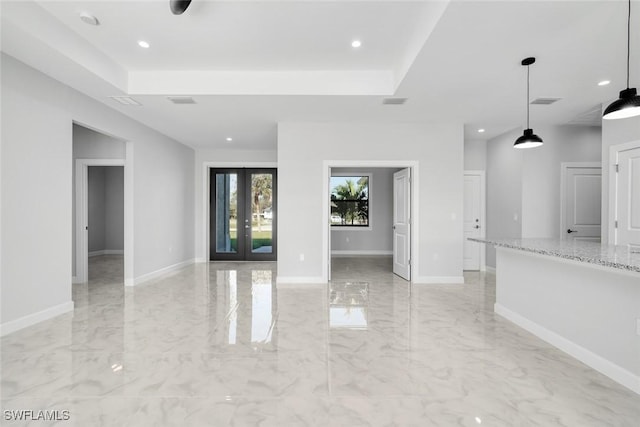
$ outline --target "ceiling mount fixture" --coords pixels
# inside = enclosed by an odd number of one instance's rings
[[[171,12],[175,15],[180,15],[184,13],[189,6],[191,2],[191,0],[170,0],[170,6]]]
[[[80,17],[81,21],[89,25],[96,26],[100,24],[99,20],[93,15],[87,12],[81,12]]]
[[[196,104],[195,100],[192,97],[188,96],[168,96],[167,99],[171,102],[178,105]]]
[[[536,62],[534,57],[529,57],[522,60],[521,65],[527,67],[527,96],[526,100],[527,116],[527,127],[524,131],[523,135],[516,140],[514,144],[514,148],[523,149],[528,148],[532,148],[537,147],[543,145],[543,141],[540,137],[533,133],[533,130],[529,126],[529,66]]]
[[[629,85],[630,63],[630,32],[631,10],[631,0],[628,0],[628,7],[627,32],[627,88],[621,91],[618,99],[609,105],[605,110],[603,114],[603,119],[619,119],[637,116],[640,116],[640,96],[638,96],[636,88],[630,88]]]
[[[381,101],[383,105],[401,105],[405,104],[408,98],[385,98]]]

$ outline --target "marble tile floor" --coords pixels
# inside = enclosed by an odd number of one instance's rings
[[[122,287],[122,257],[106,256],[91,258],[89,283],[72,288],[76,311],[1,338],[1,426],[378,426],[640,426],[640,397],[493,313],[495,295],[494,276],[465,272],[466,285],[412,285],[392,275],[388,258],[334,258],[331,285],[275,286],[276,263],[212,263],[189,266],[172,275],[131,288]],[[11,421],[6,416],[21,410],[43,411],[69,411],[67,421]]]

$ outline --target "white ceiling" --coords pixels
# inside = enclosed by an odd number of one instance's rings
[[[613,99],[625,84],[626,1],[413,1],[217,1],[195,0],[183,16],[171,15],[168,0],[126,1],[2,1],[2,50],[24,62],[187,145],[205,148],[275,149],[277,122],[286,121],[456,122],[464,124],[466,139],[485,139],[524,125],[526,72],[519,61],[526,56],[538,57],[531,69],[531,99],[539,97],[563,98],[552,106],[531,106],[531,125],[597,122],[599,115],[592,112]],[[633,1],[632,29],[632,87],[640,85],[640,1]],[[115,103],[107,96],[129,94],[143,105],[129,108]],[[196,105],[175,105],[166,100],[166,95],[191,95]],[[80,11],[92,12],[102,23],[96,28],[79,21]],[[387,96],[409,97],[404,106],[383,106],[380,101]],[[152,45],[146,51],[136,44],[142,38]],[[350,44],[353,39],[362,40],[362,47],[354,50]],[[596,86],[603,78],[613,82],[607,87]],[[477,134],[477,128],[486,128],[485,134]],[[227,135],[234,138],[232,145],[226,142]]]

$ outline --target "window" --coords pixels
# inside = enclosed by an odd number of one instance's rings
[[[370,182],[371,175],[357,175],[353,174],[348,176],[332,176],[330,181],[331,193],[331,227],[369,227],[369,204]]]

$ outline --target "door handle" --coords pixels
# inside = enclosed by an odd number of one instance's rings
[[[574,233],[579,231],[575,230],[567,229],[567,233],[569,234]]]

